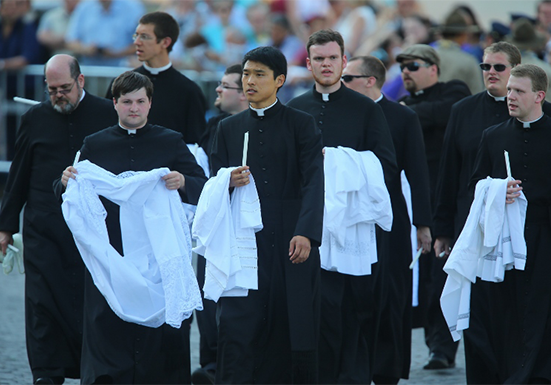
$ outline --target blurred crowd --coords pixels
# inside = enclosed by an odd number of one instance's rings
[[[474,10],[465,5],[458,5],[442,20],[435,20],[418,0],[375,1],[371,0],[66,0],[50,3],[54,6],[48,9],[31,0],[0,0],[0,70],[19,69],[28,64],[42,64],[55,53],[69,53],[76,55],[82,65],[137,66],[133,36],[139,18],[147,12],[161,10],[171,14],[180,24],[180,38],[170,55],[175,68],[221,72],[227,67],[240,61],[244,54],[251,49],[263,45],[275,46],[283,52],[289,63],[288,85],[312,84],[311,74],[306,68],[306,55],[305,44],[307,37],[319,29],[331,28],[341,33],[346,45],[347,56],[372,55],[382,60],[388,70],[387,81],[383,90],[390,99],[396,100],[405,94],[395,57],[410,45],[420,43],[434,45],[443,60],[441,80],[446,81],[456,78],[465,81],[473,93],[483,90],[482,78],[478,69],[484,48],[494,42],[505,40],[512,42],[523,51],[523,63],[529,57],[550,74],[551,0],[542,0],[536,9],[527,9],[525,14],[512,14],[510,20],[493,21],[489,30],[479,24]]]

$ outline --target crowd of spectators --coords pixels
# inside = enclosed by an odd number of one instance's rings
[[[363,55],[372,55],[382,60],[387,69],[387,81],[382,91],[392,100],[405,95],[395,57],[410,45],[419,43],[432,44],[444,57],[451,51],[460,51],[465,54],[458,59],[463,71],[449,71],[456,77],[467,82],[472,92],[478,92],[482,86],[481,75],[472,77],[473,69],[481,61],[483,49],[491,43],[506,39],[519,46],[527,60],[533,61],[550,73],[549,59],[551,14],[551,0],[542,0],[536,10],[528,9],[526,15],[512,14],[510,20],[493,21],[490,29],[486,29],[478,23],[476,15],[470,7],[460,4],[441,20],[435,20],[419,0],[397,0],[390,2],[371,0],[316,0],[314,7],[311,0],[61,0],[51,9],[40,8],[30,0],[0,0],[0,69],[19,69],[28,64],[42,64],[53,54],[64,52],[76,55],[82,65],[137,66],[132,37],[138,20],[145,12],[160,10],[170,13],[180,24],[181,35],[170,56],[175,68],[219,72],[240,60],[244,53],[257,46],[270,45],[277,47],[285,54],[289,64],[288,85],[312,84],[311,74],[306,70],[305,41],[311,33],[324,28],[331,28],[340,32],[344,38],[348,57]],[[450,80],[445,72],[443,78]]]

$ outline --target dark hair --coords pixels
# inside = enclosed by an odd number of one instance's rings
[[[127,71],[120,75],[114,80],[111,91],[113,96],[116,101],[123,95],[145,88],[146,93],[149,100],[153,99],[152,98],[153,92],[153,85],[150,79],[146,76],[134,71]]]
[[[357,57],[352,57],[349,61],[349,63],[353,61],[359,60],[361,61],[360,68],[361,75],[367,75],[372,76],[376,78],[376,84],[377,88],[381,89],[385,83],[386,77],[386,68],[381,60],[373,56],[361,56]]]
[[[512,67],[514,67],[521,63],[521,54],[518,48],[514,45],[508,42],[502,41],[500,42],[494,43],[487,47],[484,51],[484,56],[490,54],[499,53],[503,53],[507,56],[508,60]]]
[[[243,73],[241,64],[235,64],[226,68],[225,72],[224,73],[225,75],[236,74],[238,75],[236,82],[239,88],[242,88],[242,73]]]
[[[287,72],[287,62],[285,57],[279,49],[269,46],[261,46],[263,47],[258,47],[246,53],[242,61],[242,67],[244,68],[247,61],[252,61],[260,63],[265,65],[273,71],[275,80],[279,75],[284,75],[286,78]]]
[[[169,14],[164,12],[154,12],[143,15],[139,21],[139,24],[154,24],[154,33],[157,39],[158,44],[162,39],[167,37],[171,38],[171,44],[167,47],[167,51],[171,52],[172,49],[179,36],[180,31],[179,26],[175,19]]]
[[[324,45],[331,42],[336,42],[340,47],[341,51],[341,55],[345,56],[344,55],[345,50],[344,45],[344,41],[340,33],[331,29],[326,29],[315,32],[311,35],[308,40],[306,48],[307,49],[308,57],[311,55],[309,50],[312,45]]]

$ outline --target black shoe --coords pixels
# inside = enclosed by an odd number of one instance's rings
[[[40,377],[33,383],[36,384],[58,384],[63,382],[55,382],[53,378],[47,377]]]
[[[215,371],[211,369],[199,368],[193,372],[191,376],[191,380],[194,385],[210,385],[214,384],[215,378]]]
[[[446,356],[441,353],[437,352],[432,352],[429,357],[427,364],[422,368],[428,370],[441,369],[445,369],[454,368],[455,366],[455,362],[450,362],[446,357]]]

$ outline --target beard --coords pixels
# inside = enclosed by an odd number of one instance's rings
[[[63,106],[56,104],[53,105],[54,110],[62,114],[66,114],[67,115],[72,113],[76,108],[77,104],[74,104],[67,101],[65,105]]]
[[[417,90],[417,86],[415,82],[411,79],[408,79],[408,82],[404,81],[404,85],[406,90],[411,93],[415,93]]]

